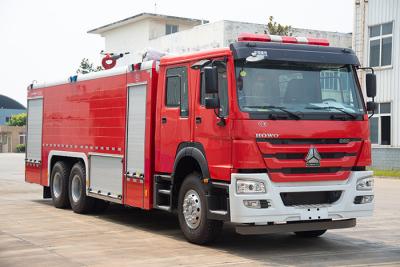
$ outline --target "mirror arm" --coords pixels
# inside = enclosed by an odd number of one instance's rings
[[[226,121],[224,117],[219,114],[219,110],[217,113],[217,109],[214,109],[214,112],[216,116],[219,120],[217,123],[218,126],[222,126],[221,127],[226,125]]]
[[[363,70],[370,70],[372,74],[376,74],[374,73],[374,69],[371,67],[359,67],[356,69]]]
[[[367,118],[369,119],[373,117],[375,113],[375,109],[373,109],[371,115]],[[376,102],[374,100],[375,97],[373,97],[372,100],[372,102]]]

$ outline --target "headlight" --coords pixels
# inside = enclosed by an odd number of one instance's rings
[[[237,193],[240,194],[262,193],[265,193],[266,191],[265,185],[262,181],[248,180],[237,180],[236,183]]]
[[[357,181],[356,189],[359,190],[363,190],[361,191],[367,190],[371,190],[373,189],[374,181],[372,177],[367,177],[369,178],[364,178]]]

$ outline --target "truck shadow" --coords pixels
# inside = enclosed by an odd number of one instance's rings
[[[365,229],[352,229],[328,232],[323,237],[310,239],[300,238],[291,233],[247,236],[240,235],[235,232],[234,224],[226,223],[219,239],[213,244],[209,245],[205,249],[214,249],[264,264],[273,265],[288,265],[323,266],[363,264],[381,264],[388,263],[396,265],[400,262],[400,247],[387,245],[382,242],[368,240],[356,237],[357,231],[365,235]],[[86,215],[87,216],[95,216],[99,219],[168,237],[178,241],[186,242],[180,230],[177,217],[172,214],[160,211],[147,211],[115,205],[111,205],[105,213]],[[52,205],[50,200],[36,200],[35,202],[47,205]],[[368,238],[374,233],[370,232]]]

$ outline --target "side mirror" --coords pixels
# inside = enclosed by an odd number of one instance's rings
[[[374,113],[376,111],[378,104],[374,102],[370,101],[368,101],[367,104],[367,111],[370,111]]]
[[[204,68],[205,88],[206,95],[207,94],[214,94],[218,93],[218,74],[217,67],[213,66],[214,67],[207,66],[205,67]]]
[[[219,99],[216,97],[206,97],[205,100],[205,105],[206,109],[216,109],[220,107]]]
[[[376,95],[376,75],[372,73],[368,73],[367,75],[366,73],[366,89],[367,97],[374,98]]]

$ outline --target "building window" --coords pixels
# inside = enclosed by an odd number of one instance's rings
[[[8,123],[9,123],[11,119],[12,118],[8,116],[5,118],[5,122]]]
[[[18,143],[22,144],[26,144],[26,134],[22,133],[20,133],[19,138],[19,139],[20,142]]]
[[[392,32],[393,28],[393,21],[388,23],[382,24],[369,27],[369,47],[370,53],[369,60],[369,64],[371,67],[384,66],[390,66],[392,58],[392,42],[393,36]]]
[[[166,24],[166,35],[167,35],[178,32],[178,25]]]
[[[391,103],[379,103],[376,111],[374,116],[370,120],[370,128],[371,142],[372,144],[387,145],[391,145]]]

